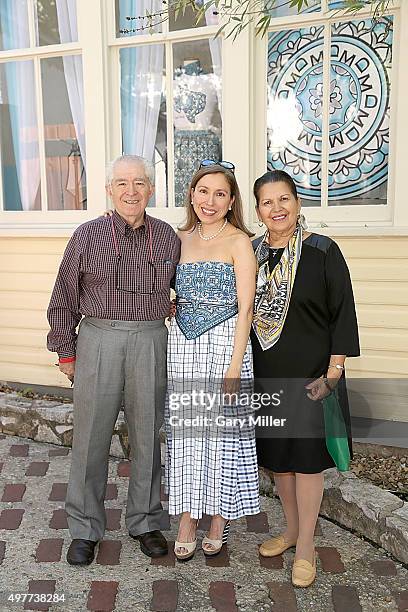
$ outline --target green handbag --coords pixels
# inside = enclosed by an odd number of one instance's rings
[[[339,471],[343,472],[349,470],[350,462],[350,453],[347,432],[341,408],[339,402],[337,388],[332,393],[322,400],[324,415],[325,430],[326,446],[328,451]]]

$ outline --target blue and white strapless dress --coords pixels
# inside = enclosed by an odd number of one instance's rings
[[[174,515],[189,511],[192,518],[200,518],[204,514],[212,515],[220,514],[227,519],[235,519],[260,512],[255,432],[249,418],[253,413],[251,407],[245,402],[229,406],[213,399],[222,397],[222,382],[231,361],[238,310],[234,269],[232,264],[212,261],[178,264],[176,274],[177,314],[171,323],[168,346],[168,390],[165,415],[167,443],[166,482],[169,498],[169,514]],[[241,390],[251,393],[253,375],[251,345],[248,341],[241,372]],[[230,417],[242,419],[243,425],[223,425]]]

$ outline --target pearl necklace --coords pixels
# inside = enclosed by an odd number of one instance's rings
[[[225,228],[227,224],[227,220],[225,217],[224,223],[220,229],[214,234],[210,236],[205,237],[202,233],[202,226],[201,222],[197,222],[198,233],[201,239],[208,241],[213,239],[217,237]]]

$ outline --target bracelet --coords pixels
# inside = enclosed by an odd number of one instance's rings
[[[339,364],[329,364],[328,368],[329,367],[334,368],[338,370],[344,371],[345,367]]]
[[[328,379],[327,377],[323,377],[323,381],[330,393],[334,390],[333,389],[330,384],[329,385]]]

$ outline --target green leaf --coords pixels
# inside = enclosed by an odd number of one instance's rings
[[[222,32],[226,29],[227,25],[227,23],[224,23],[218,30],[215,35],[214,38],[217,38],[220,34],[221,36]]]
[[[200,5],[195,4],[195,0],[168,0],[167,8],[155,15],[160,15],[160,21],[167,21],[170,11],[175,13],[176,18],[185,13],[187,8],[191,8],[194,13],[196,26],[203,19],[206,11],[212,6],[219,13],[223,20],[223,24],[214,36],[218,36],[224,31],[227,37],[231,37],[235,40],[244,29],[251,23],[255,23],[255,34],[262,37],[266,35],[272,21],[270,13],[276,5],[288,6],[295,9],[300,13],[311,4],[309,0],[206,0]],[[332,12],[339,13],[355,15],[360,9],[370,7],[373,19],[378,19],[393,5],[393,0],[343,0],[343,8]]]
[[[304,4],[307,8],[308,4],[308,1],[306,0],[290,0],[289,7],[292,8],[296,7],[299,13],[302,9]]]
[[[256,24],[255,31],[256,36],[261,36],[261,38],[263,38],[267,32],[268,28],[269,28],[272,17],[270,15],[266,15],[259,19]]]

